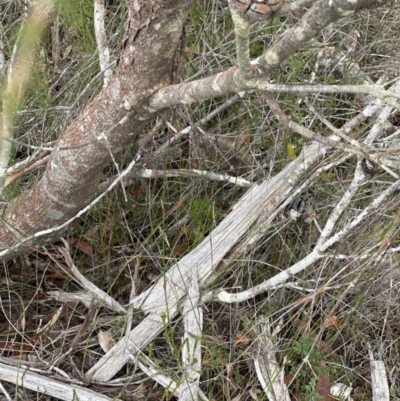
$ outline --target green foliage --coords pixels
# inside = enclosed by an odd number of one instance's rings
[[[316,386],[318,379],[322,376],[329,376],[331,383],[337,370],[337,366],[333,364],[326,364],[324,361],[324,356],[325,352],[322,350],[320,345],[316,342],[316,338],[306,333],[304,334],[299,334],[300,338],[292,342],[291,349],[291,356],[288,365],[290,373],[296,374],[301,386],[302,391],[307,401],[316,401],[321,398],[320,394],[316,392]]]
[[[96,48],[93,26],[93,16],[94,12],[93,7],[93,2],[86,0],[58,0],[57,4],[59,11],[60,19],[64,26],[65,32],[69,37],[71,43],[76,51],[88,53],[93,53]]]
[[[198,231],[203,233],[208,232],[212,229],[215,224],[215,210],[214,205],[210,198],[202,197],[203,198],[192,199],[189,205],[189,209],[188,213],[194,222],[197,226]]]

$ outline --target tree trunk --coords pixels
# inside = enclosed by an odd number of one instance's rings
[[[49,162],[42,178],[32,189],[18,199],[4,214],[0,227],[0,248],[5,249],[24,238],[42,230],[58,226],[71,218],[92,200],[99,184],[103,167],[112,161],[111,156],[137,139],[148,123],[152,115],[145,110],[146,98],[160,87],[171,84],[180,54],[182,31],[192,0],[166,0],[162,1],[130,0],[121,55],[116,70],[109,83],[85,109],[67,128],[60,138]],[[124,98],[129,95],[130,100],[129,110],[125,107]],[[136,104],[132,106],[132,95],[136,100]]]

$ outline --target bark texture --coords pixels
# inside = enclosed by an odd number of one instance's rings
[[[115,153],[133,141],[151,119],[151,114],[142,107],[149,95],[161,87],[171,84],[181,43],[182,31],[192,0],[166,0],[162,1],[130,0],[129,9],[121,55],[117,68],[109,83],[75,120],[68,127],[59,140],[41,180],[28,192],[17,200],[4,215],[0,227],[0,248],[4,249],[35,232],[57,226],[68,220],[92,200],[97,188],[103,167],[111,161],[111,153]],[[128,94],[136,100],[127,107],[124,101]]]

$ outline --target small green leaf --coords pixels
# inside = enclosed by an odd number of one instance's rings
[[[287,144],[287,153],[291,160],[295,160],[297,156],[296,155],[295,151],[292,144],[289,141]]]

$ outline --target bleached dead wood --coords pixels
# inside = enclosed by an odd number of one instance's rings
[[[61,303],[76,302],[80,302],[87,307],[89,307],[90,303],[92,302],[94,298],[92,294],[87,292],[88,291],[77,291],[73,293],[69,293],[58,290],[54,290],[56,291],[48,291],[49,298]]]
[[[306,147],[300,156],[275,177],[258,185],[254,185],[236,205],[231,213],[200,243],[198,247],[176,264],[152,287],[132,301],[133,305],[150,315],[130,332],[129,341],[123,339],[88,371],[87,375],[95,380],[106,381],[113,377],[127,362],[130,358],[149,344],[163,330],[165,317],[173,318],[177,313],[179,309],[179,301],[187,294],[187,285],[193,273],[193,265],[197,268],[200,286],[209,280],[218,264],[261,215],[267,217],[282,201],[300,179],[302,173],[321,158],[326,151],[325,147],[317,143],[313,143]],[[361,113],[361,119],[374,114],[382,107],[379,101]]]
[[[256,356],[254,362],[256,373],[264,392],[270,401],[290,401],[288,389],[284,382],[284,369],[279,367],[276,357],[277,346],[273,342],[277,332],[272,333],[268,319],[264,319],[260,323],[258,330],[260,333],[255,340]]]
[[[185,301],[183,310],[184,316],[183,320],[185,332],[183,338],[182,353],[183,369],[184,367],[183,378],[180,393],[179,401],[186,401],[197,400],[199,389],[199,383],[201,367],[201,339],[203,323],[203,311],[198,305],[200,297],[199,288],[197,280],[196,269],[189,287],[188,296]]]
[[[223,258],[241,238],[261,215],[268,216],[284,199],[300,179],[304,171],[323,157],[326,149],[316,142],[306,147],[300,156],[277,175],[269,180],[253,186],[241,199],[227,217],[191,252],[170,268],[168,272],[154,285],[132,301],[133,305],[150,315],[131,331],[128,346],[125,337],[88,371],[87,375],[95,380],[106,381],[112,378],[127,362],[130,358],[130,353],[135,354],[149,344],[163,329],[165,319],[174,317],[179,309],[179,301],[187,294],[189,282],[196,266],[200,285],[204,284],[208,281]]]
[[[62,254],[69,268],[72,272],[72,277],[79,282],[80,285],[85,289],[92,295],[94,299],[98,300],[103,306],[108,308],[118,313],[123,314],[127,313],[126,309],[121,306],[117,301],[110,296],[87,279],[84,276],[74,264],[70,255],[69,246],[67,242],[63,238],[62,240],[66,248],[59,248],[60,253]]]
[[[370,359],[371,373],[371,385],[373,394],[372,399],[374,401],[389,401],[390,397],[389,387],[387,378],[386,374],[386,370],[384,362],[379,360],[375,360],[370,345],[369,348]]]
[[[375,361],[371,360],[370,365],[371,363],[371,381],[373,396],[372,401],[389,401],[390,397],[389,388],[387,379],[386,374],[385,365],[383,361]]]
[[[19,366],[11,366],[1,363],[0,364],[0,374],[1,380],[20,386],[26,389],[32,390],[45,395],[68,401],[74,400],[87,401],[111,401],[111,398],[108,397],[96,392],[72,383],[64,383],[37,373],[32,372],[29,367]]]
[[[177,397],[179,397],[181,393],[182,386],[179,386],[177,382],[168,377],[161,372],[149,358],[144,355],[140,355],[137,359],[137,366],[150,378],[155,381]],[[199,400],[206,401],[208,400],[204,393],[199,389],[198,394],[197,393],[198,398],[194,398],[195,401]]]

